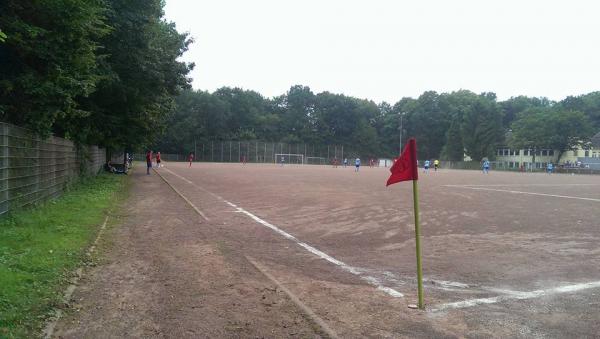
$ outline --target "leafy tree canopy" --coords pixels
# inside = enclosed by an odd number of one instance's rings
[[[189,88],[189,80],[186,76],[193,66],[177,61],[191,42],[187,35],[178,33],[174,24],[162,19],[164,2],[160,0],[5,0],[0,3],[0,27],[10,38],[0,45],[0,119],[26,127],[44,137],[52,133],[81,142],[96,144],[112,148],[149,144],[164,129],[164,121],[173,109],[173,98],[184,88]]]
[[[583,112],[568,110],[563,110],[559,108],[532,108],[521,113],[518,118],[512,125],[512,134],[510,142],[510,146],[516,149],[527,148],[536,149],[545,148],[557,150],[561,153],[568,150],[572,150],[586,144],[594,131],[587,116]]]

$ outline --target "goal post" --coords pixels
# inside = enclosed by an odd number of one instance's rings
[[[290,154],[279,153],[275,154],[275,163],[294,164],[304,164],[304,155],[302,154]]]

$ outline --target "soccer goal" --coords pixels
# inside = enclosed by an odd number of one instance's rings
[[[311,165],[323,165],[327,164],[327,159],[324,157],[306,157],[306,164]]]
[[[302,154],[275,154],[275,161],[276,163],[293,164],[304,164],[304,155]]]

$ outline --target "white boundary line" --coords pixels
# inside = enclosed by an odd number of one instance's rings
[[[244,256],[249,263],[287,295],[298,308],[316,324],[320,327],[323,332],[330,338],[339,338],[335,331],[334,331],[311,309],[305,304],[295,295],[278,281],[253,259],[244,255]],[[182,194],[168,181],[161,174],[157,173],[162,179],[164,181],[189,205],[198,212],[199,211],[193,203]],[[229,202],[228,202],[212,193],[207,191],[188,180],[180,176],[169,170],[167,171],[193,185],[215,196],[220,200],[225,202],[229,205],[236,206]]]
[[[571,196],[559,195],[539,193],[529,192],[510,190],[497,189],[481,187],[458,186],[454,185],[444,185],[450,187],[456,187],[469,189],[476,190],[482,190],[489,191],[504,192],[514,194],[520,194],[540,196],[545,196],[559,198],[572,199],[589,201],[600,202],[600,199],[594,198],[577,197]]]
[[[187,179],[178,175],[171,171],[167,170],[169,172],[198,188],[216,197],[230,206],[236,209],[237,212],[244,214],[256,222],[274,231],[287,239],[296,243],[296,244],[317,256],[339,267],[344,270],[357,276],[363,280],[374,286],[379,290],[384,292],[393,297],[404,297],[403,294],[389,287],[382,286],[377,278],[370,276],[363,275],[360,270],[341,261],[336,259],[325,253],[301,241],[297,238],[274,225],[264,220],[242,208],[234,204],[199,186]]]
[[[576,183],[571,184],[460,184],[462,185],[456,184],[452,184],[444,185],[442,186],[449,187],[510,187],[533,186],[599,186],[600,184],[590,184]]]
[[[463,301],[441,304],[432,308],[429,312],[433,313],[453,309],[458,309],[472,307],[485,304],[492,304],[508,300],[520,300],[573,292],[600,287],[600,280],[595,282],[583,283],[558,287],[544,290],[538,290],[527,292],[496,289],[489,289],[490,291],[505,294],[500,296],[485,298],[468,299]],[[292,235],[280,229],[264,220],[211,192],[197,185],[191,181],[169,170],[167,171],[203,191],[215,197],[236,209],[236,212],[243,213],[255,221],[269,228],[278,233],[314,254],[361,278],[378,289],[394,297],[403,297],[403,294],[393,289],[382,286],[377,278],[371,276],[363,275],[359,269],[348,265],[307,244],[302,242]],[[435,281],[442,285],[463,288],[469,287],[469,285],[461,283],[445,281]],[[511,191],[506,191],[509,192],[538,195],[548,195],[527,192]],[[571,198],[587,200],[591,198],[585,198],[571,197]],[[482,189],[480,188],[464,187],[474,189]],[[456,185],[445,185],[451,187]]]
[[[458,309],[471,307],[484,304],[492,304],[509,300],[520,300],[536,298],[544,296],[549,296],[557,294],[568,293],[600,287],[600,281],[594,281],[596,282],[583,283],[558,287],[542,290],[536,290],[528,292],[493,289],[493,291],[505,294],[505,295],[487,298],[480,298],[472,299],[456,302],[441,304],[432,308],[429,312],[438,312],[450,309]]]
[[[63,313],[62,309],[56,308],[54,312],[54,315],[51,319],[47,324],[42,333],[45,339],[52,338],[55,328]],[[76,288],[78,281],[82,277],[84,268],[80,267],[75,271],[75,275],[71,282],[71,284],[67,287],[63,296],[63,303],[68,304]],[[86,253],[88,257],[91,257],[106,227],[108,220],[108,215],[107,215],[92,245]]]

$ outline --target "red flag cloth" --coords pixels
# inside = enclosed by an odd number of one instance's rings
[[[414,138],[410,138],[404,149],[399,157],[395,161],[393,165],[390,169],[391,175],[387,181],[386,186],[400,182],[405,181],[414,180],[418,180],[417,156],[416,147],[416,141]]]

